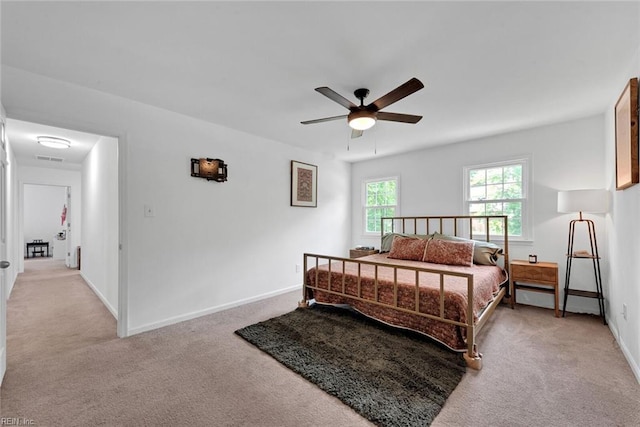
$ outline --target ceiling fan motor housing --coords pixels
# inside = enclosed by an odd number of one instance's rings
[[[363,99],[367,97],[368,96],[370,92],[368,89],[364,88],[359,88],[361,89],[356,89],[354,92],[355,97],[361,101],[361,107],[363,104]]]

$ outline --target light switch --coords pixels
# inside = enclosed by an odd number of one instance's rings
[[[152,206],[147,204],[145,204],[144,207],[144,216],[147,217],[153,217],[155,216],[155,212]]]

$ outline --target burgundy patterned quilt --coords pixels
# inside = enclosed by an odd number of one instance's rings
[[[364,301],[349,298],[358,296],[358,262],[345,262],[345,296],[332,294],[318,290],[313,290],[313,296],[318,303],[334,304],[347,304],[364,314],[392,325],[412,329],[430,336],[456,351],[466,351],[466,332],[465,328],[397,310],[393,307],[385,307],[365,301],[375,301],[375,269],[373,265],[360,264],[360,296]],[[483,309],[493,300],[501,285],[507,280],[507,276],[502,268],[497,266],[474,265],[469,267],[447,265],[395,259],[388,259],[386,252],[357,259],[388,264],[421,268],[448,272],[473,274],[473,309],[475,322]],[[467,302],[468,286],[466,277],[444,275],[444,312],[445,318],[467,323]],[[419,312],[440,316],[440,275],[436,273],[419,272]],[[397,307],[415,310],[416,271],[397,269]],[[394,306],[394,268],[379,266],[377,300]],[[319,265],[316,283],[316,267],[309,269],[307,273],[308,285],[328,289],[328,264]],[[333,261],[331,265],[331,290],[342,293],[343,285],[342,273],[343,269],[343,261]]]

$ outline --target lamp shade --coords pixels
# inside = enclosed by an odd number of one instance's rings
[[[609,194],[605,189],[588,190],[581,190],[559,191],[558,194],[558,212],[563,213],[573,213],[577,212],[594,213],[604,213],[608,212],[608,204]]]

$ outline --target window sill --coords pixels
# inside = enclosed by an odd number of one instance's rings
[[[361,234],[361,237],[364,238],[376,238],[380,239],[382,237],[381,233],[377,232],[375,233],[365,233]]]
[[[509,245],[512,246],[533,246],[534,242],[533,240],[523,239],[517,239],[519,240],[513,239],[509,239]],[[493,239],[490,241],[497,243],[504,243],[504,239]]]

